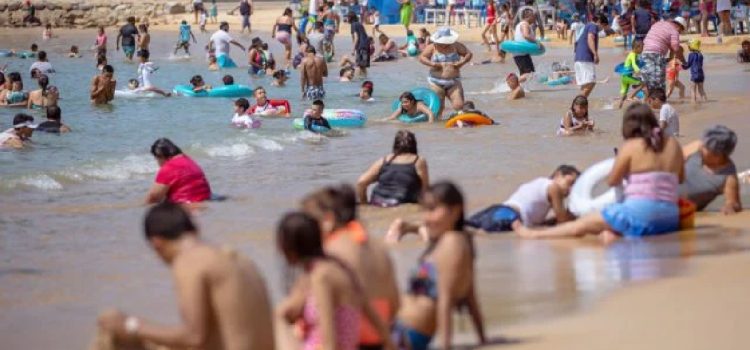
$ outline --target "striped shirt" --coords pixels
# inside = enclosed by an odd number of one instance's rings
[[[675,52],[680,49],[679,40],[679,31],[674,24],[669,21],[660,21],[652,26],[644,40],[644,47],[643,52],[656,53],[663,55],[667,55],[670,49]]]

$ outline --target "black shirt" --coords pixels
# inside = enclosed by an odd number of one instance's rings
[[[310,131],[315,132],[319,132],[321,128],[331,129],[331,127],[327,120],[323,117],[319,118],[313,118],[307,115],[304,120],[304,129]]]
[[[356,22],[351,25],[351,32],[352,34],[356,33],[358,38],[357,42],[355,44],[355,48],[359,50],[369,50],[369,42],[367,33],[363,25],[359,22]]]
[[[47,121],[40,123],[37,127],[35,131],[40,132],[56,133],[60,133],[60,129],[62,125],[62,123],[58,121],[48,120]]]
[[[121,27],[120,32],[122,36],[121,43],[122,46],[135,46],[135,35],[138,35],[139,33],[135,25],[129,23]]]

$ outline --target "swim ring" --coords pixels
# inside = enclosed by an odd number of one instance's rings
[[[15,53],[16,57],[23,58],[32,58],[36,56],[36,53],[29,51],[21,51]]]
[[[291,113],[291,106],[288,100],[280,99],[267,99],[268,103],[277,110],[281,107],[286,111],[285,114],[279,114],[269,115],[265,113],[261,112],[255,114],[268,117],[289,117]]]
[[[215,87],[208,91],[194,92],[191,85],[177,85],[173,90],[174,93],[190,97],[226,97],[230,98],[243,97],[248,97],[252,96],[253,92],[252,88],[242,85],[228,85]]]
[[[440,107],[440,100],[437,94],[429,88],[421,88],[416,88],[410,91],[414,96],[416,100],[425,104],[433,113],[436,117]],[[403,122],[410,123],[427,122],[429,118],[425,115],[421,114],[415,117],[412,117],[402,113],[397,119]],[[401,108],[400,101],[401,100],[397,99],[392,103],[392,110],[395,111]]]
[[[132,99],[139,98],[154,98],[161,97],[163,96],[152,91],[134,90],[115,90],[115,97],[120,98]]]
[[[0,57],[9,57],[13,56],[13,52],[11,50],[7,50],[3,49],[4,50],[0,50]]]
[[[353,109],[325,109],[322,114],[332,128],[356,128],[363,127],[367,121],[367,117],[362,111]],[[293,127],[296,129],[304,129],[304,118],[295,118],[293,121]]]
[[[500,45],[500,49],[504,51],[512,54],[523,55],[541,55],[545,53],[546,49],[542,46],[537,43],[530,42],[526,41],[513,41],[505,40]]]
[[[625,67],[625,63],[623,62],[614,67],[614,71],[615,73],[620,75],[627,74],[633,74],[633,70]],[[644,62],[640,59],[635,62],[639,66],[637,67],[642,67],[644,66]]]
[[[593,191],[597,184],[601,182],[607,177],[615,163],[615,158],[610,158],[595,164],[582,173],[576,181],[570,193],[569,200],[569,207],[571,212],[579,217],[594,212],[599,211],[609,204],[617,202],[621,195],[619,189],[611,188],[604,193],[595,198],[593,196]]]
[[[473,126],[493,125],[495,121],[486,116],[476,113],[463,113],[455,116],[449,119],[445,124],[445,128],[451,128],[456,127],[459,122],[467,123]]]
[[[558,86],[570,84],[572,80],[571,80],[570,76],[563,76],[557,79],[549,80],[548,80],[544,83],[549,86]]]

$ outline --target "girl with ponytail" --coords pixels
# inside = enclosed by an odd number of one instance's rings
[[[49,86],[49,77],[45,74],[40,74],[37,79],[39,87],[39,89],[31,92],[27,104],[27,109],[43,109],[52,106],[56,106],[59,95],[56,86]]]
[[[675,138],[665,135],[651,109],[645,104],[636,103],[630,106],[623,115],[622,132],[624,143],[620,148],[613,167],[606,181],[611,186],[623,186],[625,198],[623,202],[610,204],[599,212],[591,213],[576,220],[548,229],[536,230],[523,227],[517,231],[522,238],[549,238],[576,237],[588,234],[600,234],[606,241],[621,236],[642,236],[655,235],[673,232],[679,230],[678,186],[684,179],[684,159],[681,147]]]

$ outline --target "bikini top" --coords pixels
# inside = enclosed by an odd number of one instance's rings
[[[415,270],[412,271],[408,280],[408,292],[412,295],[422,295],[436,300],[438,295],[437,284],[437,271],[433,263],[426,261],[421,261]]]
[[[435,51],[432,56],[431,61],[435,63],[454,63],[459,61],[460,59],[460,55],[455,51],[451,53],[446,54]]]
[[[283,31],[291,33],[292,26],[291,24],[277,23],[277,31]]]

